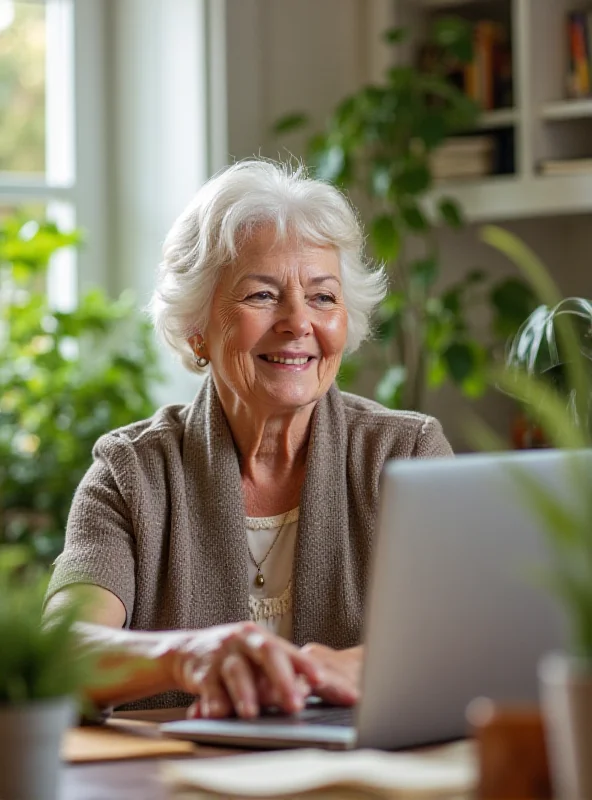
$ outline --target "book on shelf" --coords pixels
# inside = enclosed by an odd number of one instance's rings
[[[482,20],[475,23],[473,30],[473,59],[468,65],[458,62],[448,64],[447,78],[486,111],[502,108],[511,108],[513,104],[512,73],[512,53],[507,30],[502,24],[488,20]],[[419,68],[428,73],[440,71],[442,63],[442,52],[436,45],[430,44],[422,46],[419,55]]]
[[[540,162],[539,167],[539,174],[546,176],[584,175],[592,174],[592,158],[570,158],[568,159],[550,159]]]
[[[567,93],[569,98],[580,98],[590,96],[592,92],[592,11],[572,11],[567,17],[568,60]]]
[[[431,155],[430,164],[431,170],[435,180],[484,177],[491,174],[494,170],[495,148],[495,139],[491,136],[473,136],[453,138],[449,139]]]
[[[473,31],[473,60],[464,67],[464,90],[467,95],[478,103],[484,111],[513,107],[512,86],[512,54],[507,31],[502,24],[488,20],[482,20],[475,23]]]

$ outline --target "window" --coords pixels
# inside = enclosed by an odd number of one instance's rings
[[[74,63],[76,24],[75,16],[77,0],[0,0],[0,217],[15,211],[30,217],[47,216],[66,230],[78,225],[80,188],[77,172]],[[47,290],[51,301],[56,307],[71,308],[76,301],[76,253],[63,251],[57,254],[50,268]]]

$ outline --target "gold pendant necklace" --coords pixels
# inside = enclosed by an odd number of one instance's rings
[[[269,549],[261,561],[257,562],[254,557],[247,541],[247,547],[250,559],[257,571],[257,573],[254,579],[254,583],[259,589],[265,585],[265,579],[261,571],[261,567],[267,559],[278,540],[284,528],[289,512],[288,510],[285,514],[281,525]]]

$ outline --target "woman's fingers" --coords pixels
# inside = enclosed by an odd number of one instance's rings
[[[203,682],[201,690],[201,694],[189,708],[187,714],[187,718],[224,718],[230,716],[233,711],[233,704],[226,691],[220,683],[214,680]]]
[[[253,718],[259,714],[259,701],[255,677],[251,666],[246,658],[239,652],[231,652],[222,661],[220,668],[220,675],[237,715],[243,718]]]
[[[256,664],[266,676],[270,684],[277,693],[280,707],[285,711],[292,712],[300,710],[303,705],[303,698],[296,682],[296,673],[292,661],[294,656],[283,645],[279,639],[257,632],[251,632],[242,641],[242,650],[247,657]],[[294,654],[298,655],[296,649]]]
[[[260,704],[262,708],[279,707],[281,704],[281,698],[278,691],[271,683],[265,674],[259,671],[257,678],[257,690]],[[302,698],[303,702],[311,693],[311,686],[303,675],[296,675],[296,687]]]
[[[333,674],[326,683],[320,685],[315,688],[315,693],[325,701],[335,705],[346,705],[344,706],[355,705],[359,700],[359,691],[348,682]]]

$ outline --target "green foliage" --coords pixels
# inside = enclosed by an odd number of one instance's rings
[[[42,606],[47,581],[44,572],[28,563],[30,555],[26,548],[0,546],[0,637],[3,644],[0,653],[0,704],[23,704],[30,701],[78,694],[94,672],[93,660],[89,654],[83,654],[77,643],[73,627],[79,608],[74,604],[49,617],[45,625],[41,626]]]
[[[31,702],[69,696],[77,700],[82,712],[93,712],[91,704],[85,696],[85,689],[104,687],[124,680],[137,668],[150,668],[149,662],[139,656],[122,665],[114,648],[109,661],[100,663],[102,656],[96,648],[83,646],[75,626],[83,614],[87,601],[86,587],[80,586],[70,599],[69,603],[43,615],[43,606],[48,580],[48,571],[36,562],[33,549],[24,545],[0,545],[0,666],[0,705],[19,705]]]
[[[558,340],[558,321],[566,315],[570,317],[576,332],[581,356],[588,362],[592,362],[592,303],[585,298],[565,298],[551,308],[546,305],[541,305],[530,314],[518,331],[511,343],[508,351],[507,362],[509,366],[525,370],[529,375],[540,376],[549,381],[563,392],[567,392],[566,375],[566,367],[569,357]],[[586,417],[586,424],[590,424],[589,412]]]
[[[45,10],[44,3],[19,2],[14,5],[14,21],[0,33],[0,107],[2,111],[2,123],[0,127],[0,171],[43,172],[45,165]]]
[[[112,303],[97,288],[88,292],[73,311],[59,311],[50,307],[45,291],[46,272],[51,257],[60,247],[77,245],[80,235],[61,233],[53,223],[10,218],[0,223],[0,542],[30,544],[40,562],[50,562],[62,549],[66,520],[74,490],[90,464],[92,447],[97,438],[107,431],[150,415],[154,411],[149,388],[157,376],[156,357],[150,325],[138,316],[132,295],[125,294]]]
[[[443,197],[433,210],[426,201],[433,186],[431,159],[434,152],[450,135],[475,128],[480,109],[449,80],[449,72],[472,59],[472,26],[457,17],[441,17],[435,22],[427,44],[436,55],[429,71],[401,65],[389,69],[382,83],[365,87],[341,101],[329,117],[325,130],[308,139],[307,160],[317,177],[347,189],[359,189],[367,196],[369,243],[376,259],[386,265],[390,280],[390,292],[377,314],[377,331],[381,351],[376,359],[371,349],[363,364],[384,372],[376,387],[376,398],[392,407],[422,408],[426,388],[434,389],[449,379],[471,398],[480,395],[486,389],[486,366],[502,349],[506,338],[514,332],[534,306],[532,295],[521,280],[492,281],[474,270],[444,292],[438,290],[441,264],[436,227],[442,223],[455,231],[464,227],[463,212],[453,198]],[[293,113],[275,123],[275,133],[292,131],[308,123],[305,113]],[[471,316],[484,311],[492,321],[481,345],[475,337]],[[408,31],[398,28],[385,32],[384,39],[395,47],[406,40]],[[342,385],[347,386],[345,376],[357,376],[359,368],[341,371]]]
[[[591,304],[586,300],[571,298],[563,301],[549,273],[533,252],[513,235],[497,227],[489,226],[482,232],[485,241],[512,259],[532,285],[541,304],[522,326],[510,348],[507,368],[492,370],[491,380],[519,399],[529,414],[542,428],[548,441],[554,446],[565,450],[566,483],[571,491],[567,498],[516,468],[515,480],[526,501],[538,517],[552,554],[551,565],[544,579],[547,586],[562,602],[571,624],[571,649],[575,655],[592,661],[592,474],[589,468],[589,458],[582,458],[582,451],[592,448],[589,411],[592,394],[592,373],[590,361]],[[482,442],[494,443],[494,435],[482,423],[479,427]],[[558,368],[562,371],[560,382],[552,372]]]

